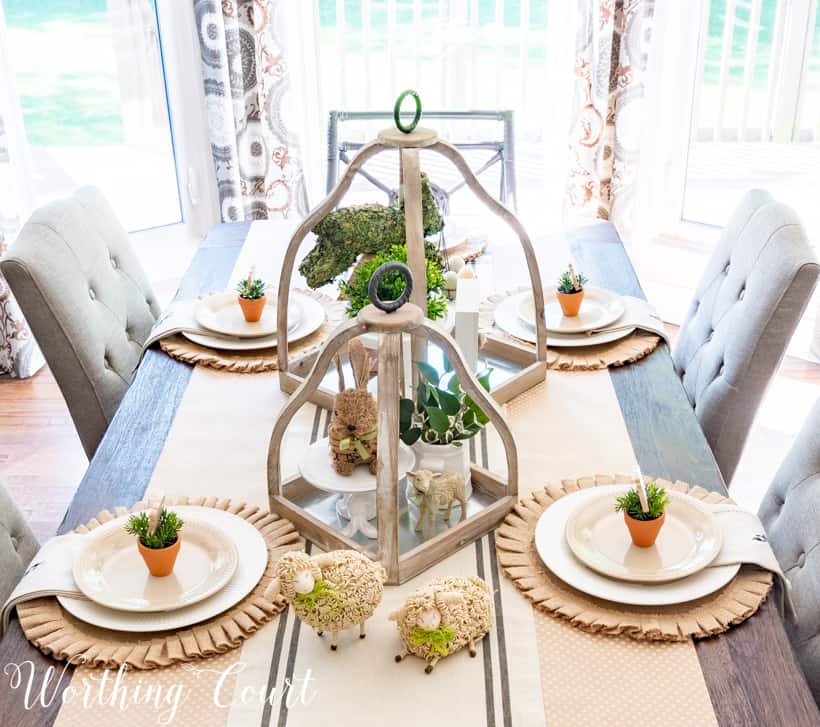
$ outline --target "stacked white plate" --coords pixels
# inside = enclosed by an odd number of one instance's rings
[[[139,553],[134,537],[124,531],[127,516],[116,518],[88,534],[88,541],[74,563],[73,573],[76,586],[89,600],[58,597],[61,606],[78,619],[102,628],[141,633],[183,628],[212,618],[235,605],[255,587],[264,573],[268,559],[267,545],[261,533],[249,522],[233,514],[212,508],[193,506],[181,506],[172,508],[184,521],[180,551],[172,574],[162,578],[151,577]]]
[[[547,568],[556,576],[571,586],[592,596],[622,604],[652,606],[669,605],[701,598],[721,588],[731,581],[739,570],[739,565],[711,566],[722,546],[722,533],[712,513],[696,499],[681,493],[669,492],[671,502],[666,511],[666,519],[655,545],[646,549],[633,546],[622,514],[614,510],[615,498],[629,489],[632,485],[613,485],[585,489],[558,499],[540,516],[535,533],[536,550]]]
[[[277,299],[270,295],[259,322],[249,323],[244,318],[235,291],[225,291],[204,296],[197,304],[194,310],[196,321],[200,326],[214,334],[182,332],[184,336],[198,344],[212,348],[236,351],[244,351],[275,347],[277,343]],[[288,314],[288,342],[292,343],[310,335],[320,328],[326,317],[324,308],[318,300],[297,291],[290,291]]]
[[[624,337],[633,332],[634,327],[610,331],[601,330],[613,325],[624,315],[625,307],[621,296],[605,289],[589,287],[585,288],[585,296],[578,316],[564,317],[556,297],[556,287],[544,289],[545,315],[548,347],[577,347],[608,343]],[[536,343],[535,310],[532,292],[525,291],[507,297],[498,304],[495,311],[495,322],[502,330],[519,339]]]

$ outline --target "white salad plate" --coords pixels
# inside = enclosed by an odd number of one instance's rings
[[[209,524],[221,533],[230,534],[230,539],[242,556],[238,561],[232,578],[216,593],[194,604],[173,611],[151,612],[135,612],[111,609],[91,601],[58,596],[59,603],[67,611],[80,620],[98,627],[112,630],[145,633],[183,628],[212,618],[232,607],[246,596],[257,584],[264,573],[268,560],[267,545],[261,533],[249,522],[231,513],[217,509],[195,506],[181,506],[172,508],[185,520]],[[125,524],[127,518],[123,517],[110,522],[105,527],[117,523],[120,528]],[[183,548],[186,543],[183,534]],[[144,564],[139,564],[144,570]]]
[[[495,323],[504,331],[510,335],[526,342],[536,343],[536,328],[524,322],[519,313],[519,309],[526,296],[531,296],[532,292],[525,292],[511,295],[502,300],[497,306],[494,313]],[[590,335],[584,332],[567,334],[548,332],[547,337],[547,345],[554,348],[567,347],[579,347],[595,345],[612,342],[630,335],[635,329],[631,327],[621,330],[615,330]]]
[[[686,602],[707,596],[729,583],[740,569],[740,564],[707,567],[689,576],[668,582],[658,583],[636,583],[609,578],[589,568],[575,557],[567,542],[565,532],[568,519],[577,507],[596,499],[606,491],[613,498],[624,489],[625,485],[613,485],[586,489],[560,498],[544,511],[537,524],[535,532],[536,549],[545,566],[556,576],[569,585],[592,596],[617,603],[646,606],[668,605]]]
[[[275,295],[269,296],[259,321],[251,323],[245,320],[236,292],[228,290],[207,295],[198,300],[194,308],[194,316],[199,325],[218,334],[240,338],[252,338],[267,337],[277,334],[277,300]],[[288,327],[298,322],[301,312],[299,306],[292,303],[288,310]]]
[[[626,492],[630,487],[625,485],[620,492],[603,492],[578,505],[568,518],[566,526],[567,543],[575,556],[592,569],[612,578],[635,582],[667,582],[691,575],[707,567],[719,553],[723,541],[722,533],[712,513],[693,497],[677,492],[669,492],[670,502],[666,510],[665,521],[653,547],[638,547],[633,545],[622,513],[614,510],[615,497]]]
[[[552,287],[544,289],[544,309],[547,332],[566,334],[580,333],[609,326],[620,318],[626,309],[620,296],[606,289],[590,287],[585,288],[584,297],[578,316],[564,317],[561,307],[556,298],[557,288]],[[518,310],[519,316],[530,327],[535,328],[535,308],[532,293],[527,293],[521,298]]]
[[[288,342],[292,343],[302,339],[312,334],[324,324],[326,317],[325,309],[320,302],[313,298],[295,291],[291,291],[289,307],[298,311],[298,315],[294,315],[293,320],[289,315],[288,328]],[[216,349],[243,351],[271,348],[277,346],[277,339],[275,322],[276,308],[274,304],[271,312],[274,320],[274,332],[270,335],[250,338],[242,337],[227,338],[207,335],[203,333],[193,333],[183,331],[182,335],[197,344]],[[270,302],[266,307],[266,311],[272,308]]]
[[[334,469],[330,458],[329,438],[324,438],[310,445],[299,465],[299,473],[306,481],[323,491],[337,493],[360,493],[376,491],[376,476],[369,473],[369,468],[365,465],[359,465],[350,476],[339,475]],[[410,447],[400,441],[399,446],[398,469],[398,478],[400,481],[415,464],[415,455]]]
[[[151,576],[138,550],[135,537],[124,530],[126,519],[112,521],[92,531],[85,546],[74,562],[73,574],[76,585],[87,598],[108,608],[125,611],[148,612],[169,611],[192,605],[210,596],[225,586],[232,577],[237,567],[238,553],[233,542],[222,530],[192,514],[190,518],[183,517],[184,525],[180,534],[182,540],[174,570],[169,576],[159,578]]]

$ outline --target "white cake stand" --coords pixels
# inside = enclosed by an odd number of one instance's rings
[[[334,469],[330,457],[329,440],[324,438],[309,446],[299,466],[299,474],[310,484],[323,491],[341,495],[336,503],[336,510],[339,516],[350,521],[342,531],[343,535],[351,537],[360,532],[365,536],[372,539],[377,538],[377,528],[369,522],[376,517],[376,494],[377,484],[375,475],[370,474],[368,467],[364,465],[358,466],[350,476],[339,475]],[[402,479],[415,464],[415,455],[408,446],[399,442],[398,481]]]

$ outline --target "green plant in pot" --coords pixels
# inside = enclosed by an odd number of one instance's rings
[[[341,282],[339,286],[342,297],[348,300],[347,315],[353,319],[361,309],[370,303],[368,287],[374,272],[385,262],[397,261],[407,263],[407,250],[405,245],[395,245],[388,250],[362,259],[351,275],[349,280]],[[426,245],[427,317],[431,320],[437,320],[445,317],[447,312],[447,303],[444,291],[445,282],[442,262],[437,250]],[[379,295],[382,300],[396,300],[404,290],[404,279],[398,271],[386,273],[379,286]]]
[[[403,442],[413,447],[417,456],[416,469],[427,469],[433,472],[457,472],[463,474],[468,499],[471,493],[469,449],[469,440],[476,436],[490,419],[463,390],[455,374],[449,373],[442,378],[433,366],[423,362],[415,362],[419,377],[414,400],[404,398],[400,400],[400,436]],[[478,380],[486,391],[490,391],[490,380],[491,368],[478,375]]]
[[[666,509],[670,502],[669,494],[655,482],[651,482],[645,485],[646,497],[646,510],[642,505],[640,496],[637,489],[631,489],[622,495],[616,498],[615,510],[623,512],[624,520],[628,528],[634,545],[641,547],[650,547],[654,544],[665,521]]]
[[[261,319],[267,300],[266,294],[267,284],[262,278],[254,278],[254,271],[252,267],[246,279],[241,280],[237,285],[238,301],[243,313],[244,318],[248,322],[257,322]]]
[[[173,570],[181,545],[181,531],[185,522],[176,514],[161,506],[156,511],[131,514],[124,528],[127,533],[136,536],[138,549],[152,576],[163,577],[170,575]]]
[[[564,316],[569,317],[573,317],[578,315],[584,296],[584,287],[588,280],[582,273],[576,273],[571,263],[569,264],[568,269],[559,277],[556,294],[557,299],[561,307]]]

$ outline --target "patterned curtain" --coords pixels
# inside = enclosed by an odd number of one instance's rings
[[[654,0],[579,0],[575,71],[576,79],[575,108],[570,140],[570,168],[567,189],[566,205],[569,218],[596,218],[612,220],[621,230],[630,228],[630,216],[635,193],[635,177],[638,164],[644,93],[643,76],[646,67]]]
[[[289,71],[286,56],[283,13],[283,5],[291,0],[193,0],[200,42],[204,83],[213,158],[223,221],[262,219],[277,215],[287,216],[293,211],[303,215],[307,210],[307,198],[298,141],[288,122]]]
[[[4,255],[10,242],[14,239],[22,223],[22,217],[27,212],[26,195],[30,178],[26,172],[24,136],[20,114],[12,88],[9,68],[5,54],[5,22],[0,1],[0,258]],[[25,320],[4,279],[0,273],[0,373],[21,377],[31,376],[43,366],[43,359]]]

